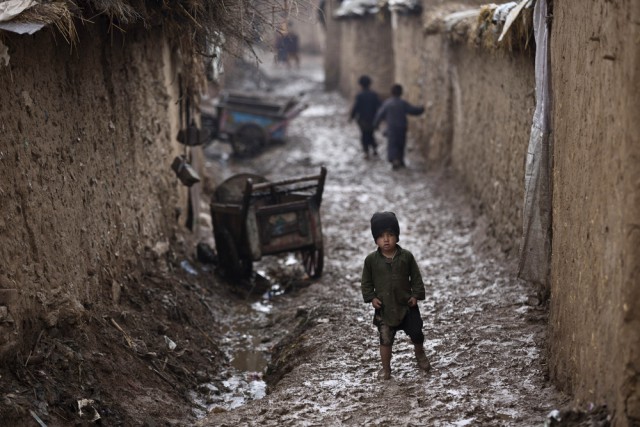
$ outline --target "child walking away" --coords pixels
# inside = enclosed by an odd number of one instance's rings
[[[379,332],[380,352],[382,367],[378,374],[379,379],[389,380],[391,376],[391,366],[392,348],[397,330],[402,330],[409,336],[413,344],[418,367],[425,371],[430,371],[430,364],[423,347],[424,335],[422,331],[423,323],[418,306],[417,301],[425,299],[425,290],[419,268],[412,253],[398,245],[400,230],[398,220],[393,212],[376,212],[371,219],[371,232],[378,248],[366,257],[362,274],[361,287],[364,302],[371,303],[375,310],[373,323],[377,326]]]
[[[371,83],[370,77],[366,75],[362,75],[358,80],[361,90],[356,96],[354,104],[351,110],[349,122],[356,118],[361,134],[361,142],[364,153],[365,159],[369,159],[369,152],[371,148],[373,156],[377,156],[377,144],[374,137],[374,127],[373,123],[377,111],[380,106],[380,101],[377,93],[370,89]]]
[[[407,125],[408,127],[407,115],[421,115],[424,111],[424,107],[414,106],[401,98],[403,91],[403,86],[396,84],[391,87],[391,97],[384,102],[374,118],[374,127],[376,130],[382,120],[386,121],[387,127],[386,129],[388,161],[391,162],[394,170],[405,166],[404,157],[406,143]]]

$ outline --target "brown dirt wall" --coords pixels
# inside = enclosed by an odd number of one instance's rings
[[[640,4],[631,0],[617,2],[577,1],[555,2],[551,43],[554,137],[552,286],[550,315],[551,377],[573,393],[580,402],[605,402],[614,413],[614,425],[627,426],[640,424],[640,396],[638,382],[640,367],[640,298],[638,287],[640,248],[640,174],[638,170],[640,155],[638,112],[639,78]]]
[[[430,166],[439,167],[448,165],[451,160],[451,148],[453,133],[453,128],[451,119],[453,102],[451,80],[451,46],[446,36],[442,31],[442,19],[449,14],[457,11],[475,8],[486,3],[485,1],[472,0],[462,1],[439,0],[424,3],[422,13],[415,15],[401,15],[397,17],[397,25],[394,29],[396,80],[411,82],[407,96],[410,101],[424,104],[426,110],[422,118],[412,130]]]
[[[393,51],[398,52],[394,57],[395,61],[394,66],[395,83],[401,84],[404,89],[404,98],[413,105],[425,106],[425,64],[423,44],[424,36],[423,37],[421,15],[417,14],[404,15],[393,14],[392,18],[393,36]],[[409,123],[412,138],[419,141],[424,139],[422,123],[424,119],[411,119]],[[380,88],[384,94],[389,93],[389,88]]]
[[[43,324],[51,326],[73,322],[100,300],[105,291],[158,243],[171,240],[180,208],[186,205],[186,195],[170,167],[176,148],[169,144],[178,124],[167,115],[175,108],[166,84],[176,82],[175,73],[165,67],[163,61],[173,56],[171,49],[163,45],[161,31],[109,33],[107,23],[79,28],[79,42],[72,46],[45,28],[30,37],[4,34],[3,43],[9,48],[10,66],[0,68],[0,91],[3,101],[0,107],[0,228],[0,306],[8,308],[0,324],[0,353],[9,356],[34,343],[32,332]]]
[[[431,166],[445,166],[449,164],[451,159],[451,147],[453,135],[452,110],[453,103],[451,79],[451,63],[449,59],[451,47],[441,34],[427,34],[424,39],[423,48],[425,52],[423,56],[425,64],[424,84],[425,110],[422,123],[423,147],[425,157]]]
[[[387,13],[376,15],[368,15],[363,17],[343,19],[339,21],[341,29],[339,76],[339,91],[349,99],[353,98],[359,89],[357,82],[360,75],[367,74],[372,78],[372,88],[385,97],[394,81],[394,58],[391,25],[391,16]]]
[[[451,70],[453,136],[451,150],[451,164],[479,201],[479,213],[489,220],[489,233],[498,243],[502,251],[510,255],[517,254],[522,231],[522,208],[524,196],[524,166],[534,108],[534,63],[531,53],[509,55],[499,52],[490,52],[463,45],[451,46]]]
[[[334,19],[332,13],[339,5],[338,0],[327,0],[325,8],[328,12],[326,16],[326,30],[324,40],[324,67],[325,89],[328,91],[333,91],[338,89],[340,80],[341,48],[342,30],[342,21]]]

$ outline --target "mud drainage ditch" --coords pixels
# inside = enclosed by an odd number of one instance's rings
[[[267,291],[260,299],[253,302],[247,300],[245,304],[234,304],[234,309],[230,318],[226,318],[221,326],[220,331],[222,338],[220,344],[229,362],[229,367],[221,372],[222,382],[224,389],[220,390],[214,383],[206,383],[199,385],[198,389],[191,392],[190,396],[195,406],[194,411],[198,419],[203,419],[209,412],[233,410],[245,404],[249,401],[260,399],[266,395],[266,384],[263,378],[269,361],[270,339],[264,336],[260,326],[265,324],[267,316],[271,313],[273,307],[269,301],[271,297],[277,290],[277,284],[273,290]]]
[[[197,419],[202,419],[209,413],[235,410],[251,401],[265,398],[267,391],[267,385],[264,379],[274,345],[274,335],[279,335],[273,331],[274,302],[288,290],[293,284],[304,285],[305,280],[290,281],[300,275],[299,260],[292,254],[287,254],[274,260],[267,260],[274,272],[290,283],[283,283],[263,269],[257,268],[249,281],[240,285],[229,282],[227,286],[238,286],[237,299],[230,304],[231,309],[227,312],[220,325],[220,345],[228,360],[228,366],[220,374],[222,389],[212,383],[203,383],[189,393],[194,405],[194,412]],[[287,334],[287,330],[280,330],[280,336]]]

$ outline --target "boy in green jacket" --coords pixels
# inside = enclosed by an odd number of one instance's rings
[[[364,302],[371,303],[375,310],[373,323],[378,327],[382,368],[378,374],[379,379],[389,380],[391,375],[390,364],[394,339],[397,331],[402,330],[409,336],[414,346],[415,355],[419,368],[425,371],[430,371],[430,364],[423,347],[424,335],[422,331],[423,323],[418,306],[417,301],[426,299],[424,285],[415,257],[409,251],[400,247],[397,243],[399,239],[399,224],[394,212],[376,212],[371,219],[371,232],[378,248],[366,257],[362,274],[361,287]]]

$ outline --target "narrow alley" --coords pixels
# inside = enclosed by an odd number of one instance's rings
[[[329,170],[321,210],[324,235],[325,259],[324,273],[318,281],[261,303],[269,307],[269,319],[262,322],[273,334],[286,329],[290,334],[278,346],[267,371],[267,396],[232,409],[214,405],[201,425],[382,425],[477,426],[543,425],[549,413],[568,401],[545,380],[545,345],[546,311],[538,305],[534,289],[515,278],[514,261],[502,258],[484,234],[482,218],[475,218],[466,191],[443,174],[429,172],[409,142],[408,168],[393,172],[383,156],[365,161],[360,150],[357,127],[347,122],[349,102],[336,94],[323,92],[320,58],[306,58],[300,71],[266,67],[267,80],[275,93],[290,95],[303,91],[309,107],[291,124],[287,143],[271,147],[254,158],[235,162],[219,155],[216,147],[209,147],[210,167],[227,176],[245,171],[276,179],[315,172],[323,165]],[[373,307],[362,302],[359,280],[365,255],[375,249],[369,226],[370,215],[379,210],[395,211],[400,221],[400,244],[415,254],[427,287],[427,299],[420,304],[432,372],[425,374],[417,369],[408,337],[400,332],[394,347],[391,381],[380,381],[375,377],[379,368],[378,337],[372,322]],[[257,272],[277,268],[278,260],[264,258],[256,267]],[[381,134],[376,135],[383,154],[385,147]]]

